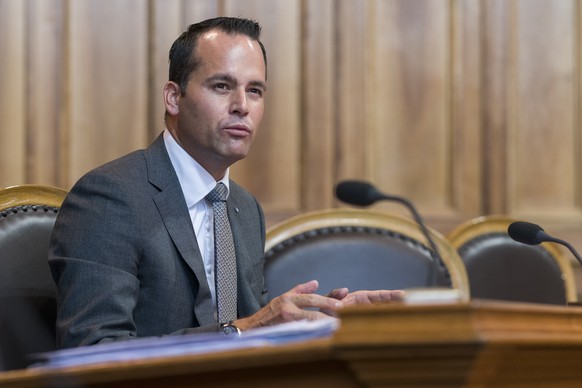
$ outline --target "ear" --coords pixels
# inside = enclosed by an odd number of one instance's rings
[[[168,81],[165,85],[163,89],[164,100],[166,111],[169,115],[176,116],[179,112],[179,103],[181,95],[180,88],[178,84],[172,81]]]

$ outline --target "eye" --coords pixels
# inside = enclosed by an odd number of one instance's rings
[[[251,88],[250,90],[249,88],[249,93],[259,96],[259,97],[263,96],[263,90],[258,88]]]
[[[229,85],[226,83],[217,83],[213,85],[213,88],[220,91],[224,91],[229,90]]]

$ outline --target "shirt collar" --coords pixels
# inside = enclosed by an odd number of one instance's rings
[[[218,182],[192,157],[179,145],[167,129],[165,129],[163,134],[164,142],[172,164],[177,175],[185,197],[188,208],[192,207],[199,202],[220,182],[224,183],[227,189],[227,199],[230,191],[229,186],[229,169],[227,169],[223,177]]]

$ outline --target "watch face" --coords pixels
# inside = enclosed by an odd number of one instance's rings
[[[222,330],[225,335],[238,335],[239,333],[239,329],[238,331],[237,327],[232,324],[228,323],[229,324],[223,324],[221,327]]]

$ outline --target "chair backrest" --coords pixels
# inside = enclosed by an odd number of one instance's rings
[[[514,220],[509,217],[501,215],[480,217],[470,220],[451,231],[447,237],[458,252],[466,266],[472,298],[489,299],[550,304],[564,304],[577,301],[577,295],[572,267],[570,262],[556,245],[548,243],[533,246],[520,243],[511,239],[507,233],[507,228]]]
[[[0,262],[2,270],[0,272],[0,370],[18,369],[28,366],[27,354],[55,350],[56,288],[48,264],[48,248],[52,231],[57,213],[67,192],[61,189],[38,185],[23,185],[10,187],[0,190]]]
[[[346,287],[353,291],[357,290],[400,289],[431,287],[435,260],[418,226],[411,220],[384,212],[350,209],[329,209],[305,213],[291,218],[269,228],[267,232],[265,269],[265,283],[271,299],[287,291],[298,284],[315,279],[319,282],[318,294],[326,294],[334,288]],[[468,299],[467,277],[459,256],[442,235],[429,228],[442,257],[444,265],[448,270],[453,288],[459,289],[464,298]],[[442,278],[439,285],[445,285],[450,281]]]

